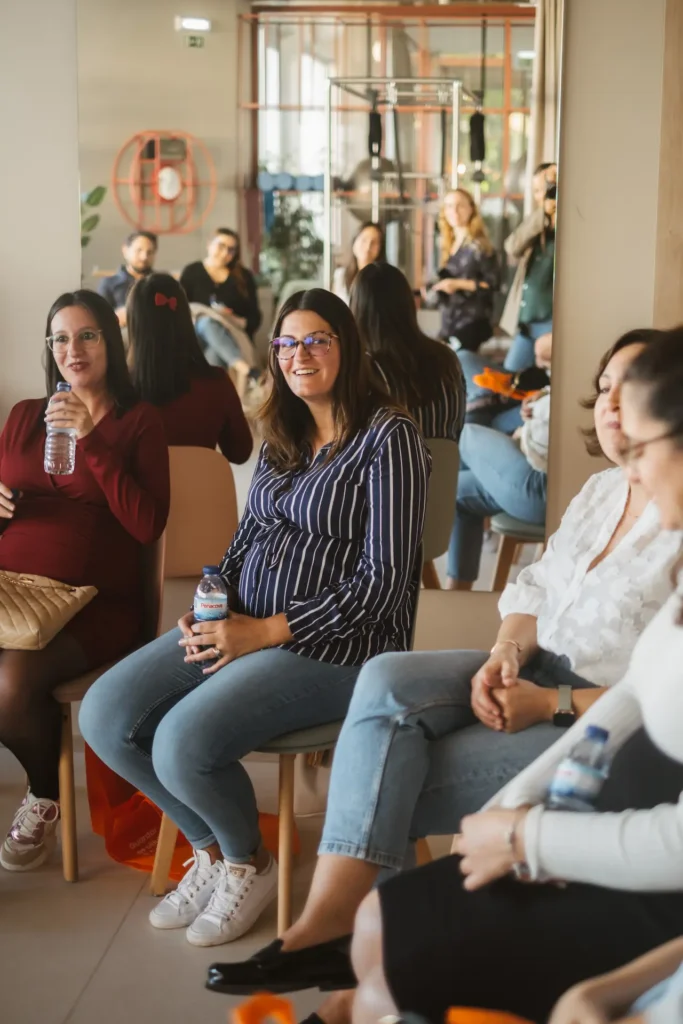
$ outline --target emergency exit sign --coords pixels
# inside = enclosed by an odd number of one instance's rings
[[[190,48],[204,48],[205,44],[205,40],[204,36],[200,35],[187,35],[186,38],[186,45]]]

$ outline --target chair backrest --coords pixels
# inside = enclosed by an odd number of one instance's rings
[[[456,507],[457,485],[460,461],[458,444],[446,438],[425,439],[432,456],[432,471],[429,484],[425,524],[423,535],[423,556],[426,563],[441,556],[448,548]]]
[[[221,453],[207,448],[174,446],[169,449],[170,462],[171,496],[170,510],[166,531],[165,578],[200,577],[202,565],[219,563],[238,526],[237,500],[233,474],[229,463]]]
[[[163,604],[163,598],[166,532],[156,542],[143,548],[142,562],[144,601],[142,642],[148,643],[155,639],[160,633]]]

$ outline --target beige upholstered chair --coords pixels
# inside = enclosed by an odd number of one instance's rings
[[[429,485],[425,525],[423,537],[424,563],[422,578],[424,587],[428,589],[440,589],[440,584],[434,561],[447,551],[456,510],[457,486],[460,460],[458,444],[452,440],[438,438],[425,440],[432,455],[432,470]]]

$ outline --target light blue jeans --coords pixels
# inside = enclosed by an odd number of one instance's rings
[[[504,785],[556,741],[562,733],[555,725],[543,723],[516,734],[497,733],[478,723],[470,707],[471,679],[490,655],[480,651],[441,651],[384,654],[369,661],[360,674],[334,756],[327,812],[319,853],[355,857],[386,868],[399,869],[403,866],[409,842],[422,836],[457,833],[463,815],[475,812]],[[555,687],[562,682],[584,689],[593,686],[569,670],[567,659],[541,651],[522,671],[522,676],[541,686]]]
[[[279,735],[344,718],[360,668],[330,665],[275,648],[241,657],[207,678],[201,674],[201,666],[185,664],[177,628],[128,657],[98,679],[83,700],[79,722],[85,740],[107,765],[141,791],[174,820],[194,848],[203,849],[217,842],[226,858],[237,863],[248,861],[260,844],[257,804],[251,781],[239,759]]]
[[[511,438],[490,428],[467,423],[463,429],[460,440],[461,467],[458,480],[456,514],[449,545],[447,564],[448,577],[474,583],[479,574],[483,537],[484,519],[501,511],[521,520],[539,525],[545,523],[547,482],[547,474],[533,468]]]
[[[239,346],[227,328],[221,323],[207,316],[203,316],[196,321],[195,328],[197,334],[204,347],[207,360],[213,365],[226,368],[243,359]]]
[[[533,322],[524,326],[526,330],[519,330],[513,340],[504,362],[504,367],[507,371],[516,373],[535,365],[535,343],[542,335],[552,332],[552,320]]]

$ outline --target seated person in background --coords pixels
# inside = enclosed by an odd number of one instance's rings
[[[179,887],[152,910],[150,921],[157,928],[187,928],[188,942],[204,947],[231,941],[248,931],[277,893],[277,870],[261,844],[255,795],[240,759],[278,735],[344,718],[361,665],[378,652],[407,649],[418,589],[418,557],[425,512],[430,460],[416,425],[376,385],[349,308],[327,290],[315,289],[295,294],[280,310],[271,352],[272,389],[262,414],[264,441],[238,531],[222,561],[219,572],[233,593],[232,614],[222,621],[196,622],[189,612],[172,631],[116,666],[93,685],[82,706],[80,724],[87,741],[104,761],[162,808],[178,825],[195,849],[194,861]]]
[[[61,729],[60,707],[50,694],[57,685],[128,653],[138,641],[143,611],[141,583],[142,546],[158,540],[165,526],[169,505],[169,474],[167,445],[159,412],[136,397],[127,369],[120,327],[110,304],[93,292],[84,290],[59,296],[47,319],[46,383],[49,406],[44,399],[22,401],[12,409],[0,438],[0,570],[36,574],[77,586],[97,586],[98,593],[43,650],[0,650],[0,742],[15,754],[28,776],[28,791],[0,850],[0,864],[9,871],[28,871],[45,863],[54,848],[59,811],[58,767]],[[48,476],[44,471],[45,424],[77,431],[75,470],[71,475]],[[71,383],[72,392],[55,394],[58,381]]]
[[[522,402],[521,413],[524,422],[512,438],[490,427],[465,424],[460,443],[460,471],[458,477],[456,511],[448,552],[446,589],[469,590],[479,577],[485,519],[501,511],[525,522],[541,526],[545,524],[550,403],[550,389],[548,388]]]
[[[210,363],[235,370],[239,380],[245,381],[254,365],[252,352],[245,350],[235,329],[245,333],[251,341],[263,318],[258,303],[255,278],[251,271],[241,263],[240,238],[232,229],[220,227],[216,230],[208,245],[206,259],[185,266],[179,279],[190,303],[206,306],[208,311],[196,319],[196,331],[205,348]]]
[[[679,937],[625,965],[611,972],[579,982],[566,992],[559,1000],[550,1017],[549,1024],[603,1024],[620,1021],[625,1024],[679,1024],[683,1018],[683,938]]]
[[[381,225],[369,221],[362,224],[353,239],[350,259],[346,266],[336,268],[333,277],[332,292],[348,304],[352,285],[358,273],[365,267],[374,262],[386,262],[385,241],[385,234]]]
[[[449,347],[424,335],[418,326],[415,302],[409,283],[401,271],[387,263],[372,263],[359,272],[351,290],[350,307],[356,321],[362,342],[389,393],[395,401],[408,409],[426,438],[447,438],[455,441],[459,439],[465,416],[465,392],[463,375],[458,359]]]
[[[534,173],[533,186],[534,211],[509,235],[504,244],[508,256],[517,263],[517,269],[500,322],[500,326],[514,339],[504,362],[505,370],[519,372],[534,364],[534,343],[540,336],[552,331],[553,294],[554,277],[557,168],[556,164],[541,164]]]
[[[446,194],[439,222],[443,264],[439,272],[439,281],[424,294],[427,306],[439,305],[442,311],[440,337],[456,349],[464,371],[469,395],[473,373],[478,372],[482,364],[476,353],[482,343],[490,338],[493,332],[492,318],[495,293],[499,286],[499,272],[498,261],[482,217],[471,194],[462,188]]]
[[[126,327],[126,303],[128,295],[136,281],[144,277],[152,272],[158,245],[157,235],[146,231],[140,231],[129,234],[122,248],[124,262],[117,273],[101,280],[98,286],[98,292],[113,308],[122,327]]]
[[[487,391],[482,387],[482,393],[487,393],[487,404],[473,406],[469,402],[466,417],[466,423],[489,427],[505,434],[515,436],[522,425],[525,414],[524,404],[520,401]],[[548,333],[537,339],[534,346],[535,364],[538,369],[544,371],[546,383],[550,379],[552,350],[552,334]],[[533,377],[533,373],[526,373],[520,379],[517,375],[512,378],[512,384],[515,388],[524,387],[527,383],[532,387],[540,387],[534,380],[526,381],[526,377]],[[503,376],[510,376],[504,372]]]
[[[229,461],[238,464],[246,462],[252,453],[253,439],[235,388],[225,371],[209,365],[197,340],[186,295],[182,287],[169,274],[152,274],[137,283],[129,295],[127,309],[130,347],[129,358],[133,383],[140,398],[160,408],[169,445],[219,448]]]
[[[363,667],[336,748],[319,859],[302,917],[283,935],[284,945],[265,952],[255,979],[253,962],[232,965],[225,977],[266,989],[277,981],[291,989],[309,987],[312,967],[333,986],[336,979],[323,969],[340,956],[332,947],[318,951],[309,947],[338,939],[352,930],[355,912],[383,869],[401,870],[410,839],[457,832],[462,817],[479,809],[502,786],[556,741],[560,725],[587,712],[602,694],[622,677],[638,637],[671,594],[670,571],[679,556],[682,534],[662,531],[659,513],[636,479],[629,484],[621,470],[611,469],[592,478],[573,501],[540,563],[523,570],[516,584],[508,586],[499,603],[503,621],[492,652],[454,650],[382,655]],[[614,377],[600,376],[594,426],[607,454],[616,459],[623,440],[619,427],[621,376],[614,359],[629,354],[629,362],[655,342],[659,332],[640,331],[614,358],[604,360]],[[324,1021],[338,1021],[339,1006],[326,1006],[317,1012]],[[417,961],[412,974],[419,978],[423,970]],[[565,706],[568,713],[558,720],[554,714]],[[412,925],[395,933],[397,943]],[[486,957],[486,974],[490,976],[491,959]]]

